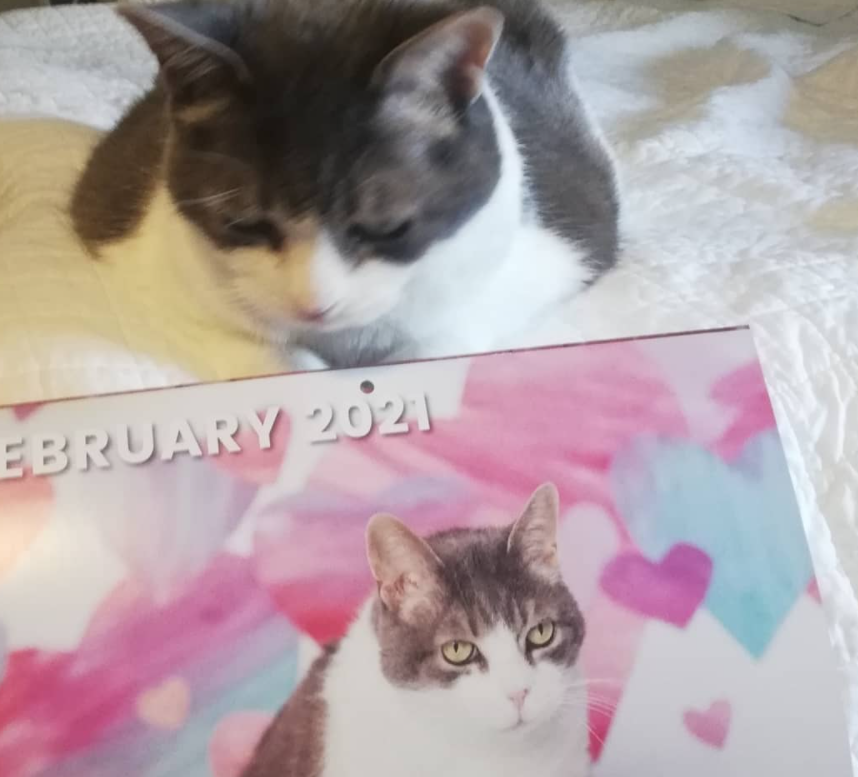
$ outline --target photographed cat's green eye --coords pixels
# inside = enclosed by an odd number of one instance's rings
[[[526,639],[529,646],[536,648],[540,648],[548,646],[553,640],[555,635],[555,624],[550,620],[544,620],[529,630]]]
[[[444,644],[441,649],[442,654],[444,658],[448,663],[459,666],[469,663],[477,654],[476,646],[470,642],[457,640],[453,640]]]

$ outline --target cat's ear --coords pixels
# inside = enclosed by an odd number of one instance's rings
[[[442,603],[442,593],[439,576],[443,564],[427,543],[396,518],[385,514],[374,515],[369,522],[366,533],[367,555],[372,573],[378,585],[379,595],[383,604],[405,622],[413,624],[435,615]]]
[[[456,105],[467,106],[481,94],[486,68],[503,30],[504,18],[501,12],[487,5],[452,15],[402,44],[386,57],[376,69],[375,82],[390,91],[413,90],[427,94],[443,94]]]
[[[235,37],[237,28],[236,9],[235,5],[219,2],[195,2],[190,1],[151,5],[120,5],[117,10],[139,32],[159,62],[161,75],[169,93],[173,110],[186,118],[209,116],[219,111],[241,85],[250,81],[250,73],[244,61],[230,46]]]
[[[508,539],[508,552],[517,553],[534,573],[552,582],[560,579],[560,570],[557,546],[557,534],[559,515],[559,496],[556,487],[549,482],[540,486],[531,497],[522,515],[512,526]]]

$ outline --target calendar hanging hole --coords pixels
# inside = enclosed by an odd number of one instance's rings
[[[370,394],[374,391],[375,387],[373,383],[368,380],[363,380],[360,385],[360,390],[365,394]]]

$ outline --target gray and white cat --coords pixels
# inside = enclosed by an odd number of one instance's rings
[[[363,0],[254,0],[246,2],[182,2],[160,6],[125,6],[121,11],[143,36],[160,63],[158,83],[96,148],[75,192],[71,209],[76,231],[92,252],[111,262],[158,244],[182,270],[188,287],[213,313],[269,342],[313,352],[327,364],[342,366],[487,350],[504,343],[613,267],[617,257],[619,204],[612,161],[572,84],[565,34],[536,0]]]
[[[378,587],[340,643],[328,646],[264,735],[242,777],[556,777],[582,777],[588,772],[588,731],[582,681],[577,663],[585,632],[584,618],[560,574],[557,549],[558,494],[550,483],[536,490],[520,518],[510,527],[452,530],[421,539],[395,518],[383,514],[372,519],[367,530],[368,559]]]

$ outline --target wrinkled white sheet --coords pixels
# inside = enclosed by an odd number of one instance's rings
[[[591,339],[751,323],[758,342],[845,676],[853,755],[858,766],[858,433],[858,19],[854,16],[820,28],[794,23],[783,16],[736,11],[655,9],[607,0],[558,5],[576,39],[575,60],[580,83],[615,147],[625,182],[628,237],[623,267],[518,345]],[[213,339],[203,332],[168,331],[159,313],[146,318],[66,255],[48,250],[58,195],[72,174],[56,172],[62,158],[79,166],[91,135],[68,128],[28,138],[0,126],[0,402],[173,384],[192,379],[267,369],[266,360],[247,343]],[[106,128],[152,77],[153,63],[138,40],[102,5],[9,13],[0,18],[0,114],[48,114]],[[39,167],[41,192],[23,191],[33,182],[21,162]]]

